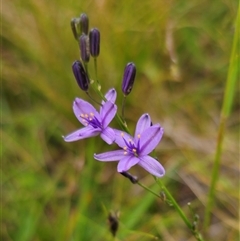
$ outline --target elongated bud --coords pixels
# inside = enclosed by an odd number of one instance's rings
[[[81,62],[77,60],[72,64],[72,67],[73,73],[77,82],[79,86],[83,91],[87,91],[89,86],[89,79],[87,75]]]
[[[109,225],[111,233],[112,233],[113,237],[115,237],[118,229],[119,223],[118,218],[119,220],[119,213],[111,212],[110,212],[108,216]]]
[[[89,62],[90,57],[89,46],[89,39],[87,35],[83,34],[82,34],[79,39],[79,44],[81,55],[81,57],[82,61],[86,63]]]
[[[122,82],[122,92],[126,95],[128,95],[131,91],[133,87],[134,82],[136,73],[136,68],[134,63],[131,62],[127,64],[124,71],[124,74]]]
[[[80,15],[79,29],[80,27],[79,31],[80,29],[80,34],[84,34],[83,33],[87,35],[88,35],[89,24],[89,20],[87,14],[83,13]]]
[[[70,24],[71,24],[71,28],[75,39],[78,40],[78,36],[76,27],[76,23],[77,19],[76,18],[72,18]]]
[[[100,33],[98,29],[96,28],[92,28],[89,34],[90,49],[90,53],[92,57],[97,57],[99,55],[100,51]]]

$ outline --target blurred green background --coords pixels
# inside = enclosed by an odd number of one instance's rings
[[[119,229],[115,240],[152,240],[156,237],[160,240],[195,240],[175,211],[166,203],[133,184],[116,172],[116,163],[103,163],[93,160],[93,154],[116,148],[107,146],[99,137],[72,143],[65,143],[61,137],[82,126],[72,113],[72,103],[75,97],[88,98],[77,86],[71,70],[72,61],[79,59],[79,50],[70,28],[70,20],[84,12],[88,14],[90,21],[90,27],[97,27],[101,33],[101,48],[98,60],[98,75],[104,92],[114,86],[118,92],[117,103],[120,107],[122,101],[121,84],[124,67],[131,60],[137,65],[137,74],[133,90],[127,99],[125,113],[129,128],[133,132],[137,120],[143,113],[148,112],[155,123],[159,122],[165,129],[164,137],[156,150],[157,156],[167,171],[163,181],[191,220],[196,212],[200,217],[199,228],[201,232],[207,193],[211,180],[211,175],[216,145],[220,114],[229,64],[235,27],[234,23],[237,13],[238,1],[217,0],[209,1],[191,0],[193,1],[161,0],[139,1],[135,0],[123,1],[78,1],[16,0],[2,2],[2,118],[2,162],[1,171],[2,187],[1,240],[28,241],[49,240],[113,240],[107,219],[109,211],[119,213]],[[216,189],[216,202],[212,214],[211,224],[205,234],[206,240],[237,240],[239,232],[238,214],[239,202],[239,97],[239,84],[238,84],[231,114],[226,126],[221,161],[220,177]],[[159,192],[159,187],[155,185],[152,176],[136,166],[130,170],[147,186]],[[88,68],[93,71],[93,60]],[[192,212],[186,205],[191,202]],[[117,121],[111,124],[117,127]]]

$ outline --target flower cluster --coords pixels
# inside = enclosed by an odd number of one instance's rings
[[[77,130],[63,137],[66,142],[71,142],[99,135],[108,145],[115,144],[120,148],[118,150],[106,152],[107,153],[94,154],[94,158],[99,161],[107,162],[114,161],[118,161],[117,171],[124,174],[133,166],[137,164],[156,177],[161,177],[166,173],[163,167],[156,159],[149,155],[156,147],[161,140],[164,130],[158,123],[153,125],[149,114],[145,113],[140,117],[136,125],[134,136],[130,135],[128,130],[126,127],[125,131],[113,128],[108,126],[117,114],[117,105],[115,104],[117,95],[116,89],[112,88],[105,95],[100,104],[100,108],[98,112],[93,105],[86,101],[80,98],[76,98],[73,103],[73,111],[76,117],[84,127]],[[92,29],[88,38],[88,18],[86,14],[82,14],[79,18],[75,18],[71,21],[71,25],[74,36],[78,42],[81,54],[81,61],[77,60],[73,63],[72,67],[73,73],[78,84],[82,90],[87,92],[91,82],[85,65],[89,60],[89,52],[96,61],[100,51],[100,32],[95,28]],[[132,90],[135,78],[136,72],[135,64],[131,62],[126,65],[124,72],[122,83],[122,91],[125,99]],[[123,115],[119,119],[123,127],[125,123]],[[95,88],[99,93],[100,97],[102,95],[99,88]]]

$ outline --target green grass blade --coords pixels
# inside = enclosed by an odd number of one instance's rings
[[[239,74],[239,45],[240,25],[239,20],[240,22],[240,7],[239,5],[238,12],[236,21],[235,32],[233,43],[231,56],[226,85],[225,90],[224,98],[221,112],[220,123],[218,133],[217,141],[217,145],[213,169],[211,177],[212,177],[209,191],[207,199],[207,205],[205,210],[204,225],[205,230],[207,229],[210,223],[210,215],[213,208],[214,204],[215,189],[217,184],[219,173],[221,159],[222,147],[224,136],[225,127],[227,119],[229,116],[233,102],[235,92],[235,88],[237,83],[237,78]]]

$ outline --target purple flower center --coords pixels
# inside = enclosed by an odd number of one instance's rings
[[[92,127],[97,129],[98,128],[102,129],[102,126],[100,121],[96,118],[92,112],[89,114],[81,114],[80,116],[83,120],[83,122],[86,126],[91,125]]]
[[[138,157],[140,153],[140,134],[137,135],[138,138],[137,143],[133,143],[135,142],[131,139],[126,140],[124,137],[124,133],[121,133],[121,135],[126,145],[126,146],[123,147],[124,153],[124,155],[132,155]]]

